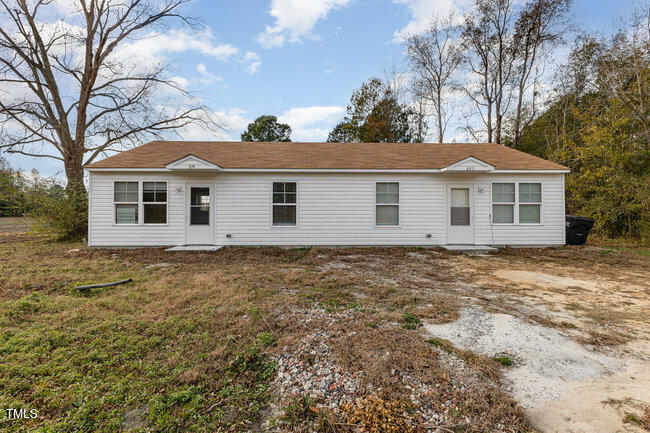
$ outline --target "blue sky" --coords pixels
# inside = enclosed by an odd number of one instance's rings
[[[182,133],[186,139],[237,139],[248,122],[261,114],[274,114],[293,128],[293,141],[322,141],[326,139],[327,131],[342,117],[351,92],[371,76],[380,76],[393,65],[404,67],[399,39],[402,34],[422,31],[432,13],[445,14],[454,9],[462,13],[468,0],[195,0],[186,6],[185,14],[201,18],[206,28],[200,31],[173,28],[162,34],[134,44],[130,48],[135,55],[174,62],[172,75],[189,90],[195,91],[205,105],[209,106],[226,129],[223,133],[213,136],[193,127]],[[618,19],[628,14],[639,3],[631,0],[574,0],[572,12],[575,23],[588,31],[607,33],[613,29]],[[44,175],[51,176],[62,169],[58,162],[11,155],[4,155],[13,166],[25,170],[36,168]]]

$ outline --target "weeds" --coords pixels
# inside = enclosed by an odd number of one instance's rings
[[[418,328],[421,324],[421,320],[416,316],[410,313],[409,313],[402,315],[402,321],[404,322],[402,326],[403,329],[410,330],[414,330]]]
[[[345,414],[346,421],[356,427],[357,431],[361,431],[375,433],[408,433],[417,432],[408,416],[412,409],[412,405],[406,402],[377,396],[369,396],[360,399],[354,404],[342,404],[341,408]]]
[[[615,407],[622,414],[623,422],[627,424],[634,424],[650,432],[650,405],[645,402],[631,398],[626,398],[624,399],[609,399],[603,402],[604,403]]]
[[[288,427],[294,428],[299,426],[306,422],[310,423],[314,421],[318,418],[318,410],[316,406],[317,401],[313,399],[307,394],[298,396],[289,401],[283,408],[283,415],[280,420]]]
[[[260,332],[257,336],[257,340],[259,344],[263,347],[266,347],[271,346],[276,343],[276,338],[271,334],[267,332]]]
[[[504,366],[508,367],[512,365],[512,362],[509,357],[505,356],[498,356],[500,357],[496,357],[492,358],[494,361]]]

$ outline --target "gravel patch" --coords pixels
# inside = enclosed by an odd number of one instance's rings
[[[292,311],[305,323],[317,320],[320,325],[317,330],[303,337],[299,345],[291,348],[284,346],[281,354],[272,357],[278,366],[277,376],[273,384],[280,401],[307,394],[314,399],[316,406],[327,409],[336,414],[341,414],[341,403],[355,404],[364,396],[381,394],[382,388],[376,388],[362,379],[363,372],[347,371],[337,364],[331,344],[343,335],[352,336],[356,335],[355,330],[344,333],[327,330],[327,325],[344,320],[354,321],[357,312],[348,310],[330,311],[320,308]],[[472,421],[469,417],[458,418],[455,396],[468,392],[473,388],[486,386],[485,378],[481,376],[456,355],[432,346],[440,363],[449,374],[450,381],[442,383],[421,381],[406,372],[394,368],[390,370],[390,375],[403,383],[406,394],[402,396],[413,404],[414,412],[411,418],[415,425],[423,427],[423,431],[436,431],[436,426],[450,425],[450,420],[470,425]],[[273,412],[279,417],[282,411],[280,406],[275,405]]]
[[[620,360],[589,350],[555,330],[539,325],[528,323],[509,314],[489,313],[477,307],[470,307],[462,310],[460,318],[455,322],[437,325],[425,324],[424,329],[433,336],[446,339],[456,346],[492,357],[506,355],[513,361],[513,366],[504,369],[504,374],[513,395],[524,408],[534,408],[549,400],[554,400],[565,396],[575,384],[588,382],[624,368],[623,364]]]

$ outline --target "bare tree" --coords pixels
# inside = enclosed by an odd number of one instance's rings
[[[406,42],[406,54],[412,71],[416,77],[414,87],[420,98],[420,105],[425,101],[430,103],[433,109],[438,142],[444,142],[444,137],[447,126],[453,114],[449,102],[448,94],[454,88],[453,75],[458,69],[463,59],[461,46],[459,42],[459,29],[454,24],[454,17],[451,15],[444,20],[434,15],[425,34],[412,36]]]
[[[599,61],[599,71],[598,78],[602,87],[609,96],[623,103],[631,112],[643,128],[646,150],[650,144],[650,8],[638,8],[632,15],[629,23],[623,23],[612,41],[606,47]]]
[[[143,36],[144,32],[164,28],[172,20],[178,20],[185,25],[195,24],[180,14],[179,10],[186,0],[72,0],[76,9],[71,13],[59,11],[54,0],[0,0],[0,18],[3,24],[0,30],[0,91],[5,90],[0,99],[0,149],[35,157],[53,158],[63,162],[69,187],[83,188],[83,165],[91,162],[105,152],[122,149],[127,145],[171,132],[193,122],[201,122],[207,127],[216,127],[205,107],[188,104],[166,105],[160,94],[173,94],[191,101],[190,95],[165,74],[168,64],[147,65],[132,58],[122,58],[118,48]]]
[[[384,77],[382,81],[396,99],[399,104],[407,109],[409,123],[413,142],[425,142],[428,130],[426,119],[429,107],[421,83],[418,79],[413,77],[403,69],[393,63],[387,68],[385,68],[383,73]]]
[[[477,83],[465,88],[465,93],[475,104],[486,128],[488,142],[501,143],[503,119],[508,109],[512,94],[510,85],[514,68],[515,54],[511,32],[515,18],[513,0],[475,0],[475,11],[465,16],[464,42],[468,53],[468,62],[471,73],[477,77]],[[468,126],[471,133],[476,137],[476,133]]]
[[[536,99],[538,94],[537,89],[541,69],[539,61],[548,49],[562,41],[563,34],[568,30],[569,25],[566,19],[572,0],[534,0],[524,5],[515,24],[513,47],[516,64],[514,75],[514,84],[517,101],[513,121],[513,147],[518,147],[522,130],[533,121],[537,113]],[[526,108],[524,104],[527,93],[529,96],[529,101]]]

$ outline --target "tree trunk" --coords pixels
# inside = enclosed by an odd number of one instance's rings
[[[500,112],[500,108],[496,115],[496,142],[497,144],[501,144],[502,124],[502,119],[503,115]]]
[[[443,143],[444,138],[443,127],[443,120],[442,116],[443,116],[441,105],[441,88],[437,93],[437,105],[436,110],[437,108],[438,128],[438,141],[439,143]]]
[[[492,117],[492,108],[491,103],[488,107],[487,116],[487,123],[486,121],[487,127],[487,131],[488,137],[487,142],[492,144],[493,140]]]
[[[522,106],[522,102],[524,90],[520,84],[519,89],[518,99],[515,118],[514,123],[514,137],[513,148],[518,149],[519,147],[521,122]]]
[[[66,191],[70,192],[85,192],[83,166],[83,146],[81,149],[74,145],[73,145],[68,147],[70,150],[64,161],[65,170],[67,181]]]

